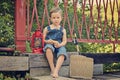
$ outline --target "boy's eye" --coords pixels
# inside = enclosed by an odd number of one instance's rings
[[[51,17],[54,19],[59,19],[61,17]]]
[[[52,18],[55,19],[55,17]]]
[[[59,17],[56,18],[59,19]]]

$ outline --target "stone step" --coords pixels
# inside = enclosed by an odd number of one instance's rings
[[[32,80],[76,80],[76,79],[64,77],[53,78],[52,76],[41,76],[37,77],[33,77]]]

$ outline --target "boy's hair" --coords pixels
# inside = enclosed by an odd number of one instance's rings
[[[62,10],[58,5],[57,7],[53,7],[50,11],[50,18],[52,13],[57,13],[58,11],[61,15],[62,17]]]

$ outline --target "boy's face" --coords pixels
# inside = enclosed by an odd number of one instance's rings
[[[54,24],[52,25],[59,26],[62,19],[62,17],[60,13],[58,12],[54,13],[51,14],[51,18],[50,18],[52,23]]]

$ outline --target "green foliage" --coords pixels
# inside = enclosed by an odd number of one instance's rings
[[[6,80],[16,80],[16,78],[6,77],[8,78],[3,79]]]
[[[26,73],[24,77],[20,77],[20,74],[18,75],[17,76],[15,72],[11,72],[7,71],[9,72],[4,73],[6,72],[0,72],[0,80],[32,80],[32,79],[29,73],[28,72],[24,72]],[[15,76],[16,76],[16,77],[15,78]]]
[[[113,52],[112,45],[113,44],[107,44],[93,43],[78,43],[80,51],[80,53],[112,53]],[[75,46],[72,42],[68,42],[66,46],[68,52],[73,52],[77,51],[76,48],[76,44]],[[119,47],[116,49],[119,50]],[[120,46],[119,44],[118,46]]]
[[[0,74],[0,80],[3,80],[4,78],[4,76],[1,72]]]
[[[76,50],[75,45],[72,43],[67,43],[66,47],[67,51],[71,52],[75,52]]]
[[[102,71],[107,72],[111,72],[120,71],[120,63],[111,63],[107,64],[104,64],[103,68],[104,67],[103,69],[105,69]]]
[[[5,46],[6,47],[10,45],[13,45],[14,43],[14,27],[13,29],[14,25],[14,1],[11,1],[7,0],[9,1],[0,0],[0,46]]]
[[[32,52],[30,45],[30,42],[26,41],[26,51],[28,52]]]
[[[27,80],[31,80],[31,77],[29,73],[26,73],[25,78]]]
[[[7,76],[2,73],[0,73],[0,80],[18,80],[14,77]]]
[[[111,44],[107,44],[93,43],[81,43],[80,45],[82,49],[81,48],[82,51],[81,52],[94,53],[109,53],[113,52],[112,47],[112,45]]]

